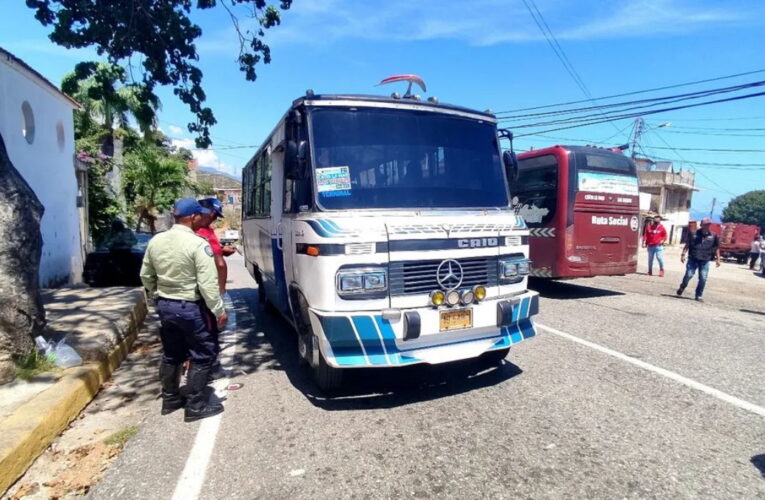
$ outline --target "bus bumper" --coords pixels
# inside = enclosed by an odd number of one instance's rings
[[[440,331],[440,316],[442,312],[460,310],[428,307],[383,311],[365,311],[337,313],[310,309],[310,317],[315,337],[314,342],[329,365],[337,368],[390,367],[423,363],[436,364],[477,357],[488,351],[505,349],[537,334],[531,318],[539,311],[539,297],[537,292],[527,291],[521,294],[494,300],[489,300],[470,306],[473,327],[448,331]]]

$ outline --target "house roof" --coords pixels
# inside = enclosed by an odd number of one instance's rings
[[[71,97],[60,90],[57,86],[52,83],[32,67],[21,59],[1,47],[0,48],[0,62],[4,61],[19,66],[42,84],[67,101],[76,109],[81,109],[81,105]]]

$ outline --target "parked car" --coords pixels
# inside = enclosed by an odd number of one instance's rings
[[[83,273],[83,279],[88,285],[96,287],[113,286],[141,286],[140,275],[141,264],[149,241],[154,234],[143,232],[135,232],[137,242],[129,249],[111,250],[103,245],[87,255]]]
[[[230,245],[236,242],[240,239],[239,230],[229,230],[225,231],[223,235],[219,240],[222,245]]]

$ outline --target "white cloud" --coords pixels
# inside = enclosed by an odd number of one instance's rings
[[[329,44],[340,40],[355,39],[378,41],[458,40],[473,45],[490,45],[513,42],[537,41],[543,38],[522,2],[509,2],[505,0],[419,0],[387,0],[383,2],[366,2],[347,0],[302,0],[282,14],[283,24],[267,31],[266,40],[268,44]],[[720,7],[715,3],[690,0],[631,0],[624,2],[537,0],[538,7],[558,39],[630,38],[679,33],[755,19],[751,11],[761,9],[759,3],[753,2],[747,7],[746,0]],[[232,27],[198,43],[201,52],[231,51],[238,43]],[[247,19],[242,26],[253,26]]]
[[[169,133],[175,136],[178,136],[183,135],[184,131],[182,128],[174,125],[169,125],[168,128]]]
[[[221,160],[219,156],[214,149],[197,149],[194,140],[189,138],[184,138],[180,139],[172,139],[171,143],[174,147],[183,148],[190,150],[193,156],[197,160],[199,167],[208,167],[213,168],[222,172],[238,176],[241,172],[240,168],[229,163]]]

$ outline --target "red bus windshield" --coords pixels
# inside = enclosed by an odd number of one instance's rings
[[[519,180],[510,187],[513,207],[525,219],[531,230],[531,256],[538,276],[567,278],[635,272],[637,262],[638,222],[638,184],[635,165],[630,159],[618,153],[597,148],[574,146],[557,146],[519,154]]]

